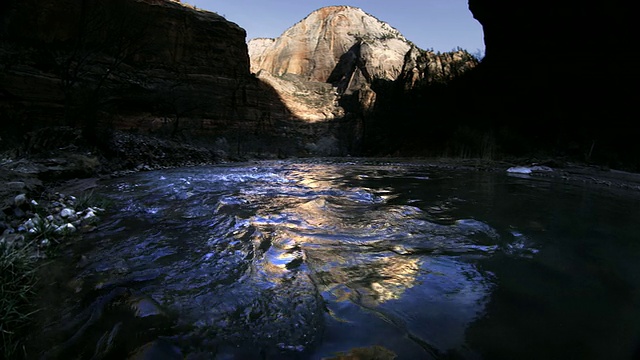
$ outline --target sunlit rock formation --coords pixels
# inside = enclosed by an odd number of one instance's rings
[[[300,75],[309,80],[324,82],[349,72],[350,65],[360,56],[368,60],[362,68],[370,76],[380,78],[395,79],[402,68],[404,57],[410,47],[409,42],[396,30],[389,25],[367,14],[362,9],[346,6],[331,6],[317,10],[284,32],[278,39],[272,40],[260,39],[250,42],[249,49],[252,60],[252,71],[266,70],[274,75],[293,74]],[[364,50],[360,51],[356,48],[363,46]]]
[[[277,39],[254,39],[249,42],[249,52],[252,72],[275,88],[282,96],[284,101],[298,117],[313,121],[343,116],[343,112],[356,113],[371,110],[376,100],[376,94],[370,86],[377,81],[393,82],[404,72],[415,74],[416,78],[406,82],[412,87],[418,79],[440,76],[444,71],[446,77],[458,73],[451,68],[468,69],[475,65],[470,56],[462,63],[460,56],[451,54],[437,54],[420,50],[395,29],[358,8],[346,6],[331,6],[317,10],[287,30]],[[333,90],[320,91],[308,89],[313,82],[332,84]],[[305,93],[317,98],[319,94],[325,101],[313,101],[312,106],[301,106],[297,104],[308,102]]]

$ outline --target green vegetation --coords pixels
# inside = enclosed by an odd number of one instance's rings
[[[29,244],[19,246],[15,243],[0,242],[0,344],[3,348],[0,352],[0,357],[7,359],[15,358],[21,351],[20,337],[32,314],[29,302],[29,298],[36,280],[34,272],[35,268],[34,260],[30,257]]]

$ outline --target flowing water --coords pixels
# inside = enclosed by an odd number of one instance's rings
[[[526,176],[441,168],[420,162],[342,161],[316,160],[248,163],[147,172],[109,181],[100,192],[114,202],[96,230],[63,252],[49,270],[52,278],[58,272],[73,278],[50,293],[42,332],[36,337],[47,358],[124,358],[138,348],[136,358],[171,359],[323,359],[356,348],[368,348],[380,356],[394,354],[399,359],[544,359],[630,359],[640,354],[640,200],[603,189]]]

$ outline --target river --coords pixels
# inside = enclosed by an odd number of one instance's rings
[[[97,229],[67,248],[45,270],[53,278],[68,279],[43,292],[40,332],[34,334],[35,346],[47,358],[124,358],[137,351],[135,358],[174,359],[324,359],[362,347],[378,353],[378,358],[417,359],[630,359],[640,354],[640,199],[601,188],[532,176],[448,168],[421,162],[349,159],[340,161],[319,159],[241,163],[146,172],[105,181],[99,192],[112,203]]]

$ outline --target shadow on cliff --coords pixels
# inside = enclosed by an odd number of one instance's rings
[[[0,150],[12,150],[14,156],[47,154],[61,148],[74,152],[98,150],[107,157],[118,157],[131,164],[152,161],[162,165],[160,157],[171,157],[178,147],[200,146],[209,150],[212,158],[290,157],[304,155],[321,148],[327,131],[333,131],[334,124],[309,125],[291,115],[273,88],[249,74],[243,30],[214,14],[186,14],[197,11],[172,2],[165,2],[160,6],[151,6],[146,2],[115,1],[106,3],[92,0],[69,2],[68,7],[56,6],[51,10],[36,1],[4,1],[0,18],[0,113],[3,125],[0,129]],[[156,144],[149,136],[176,144],[135,150],[135,145]],[[44,131],[62,126],[78,131],[61,131],[71,137],[60,138],[58,130]],[[324,141],[329,153],[338,153],[332,141]],[[189,41],[185,33],[208,41]],[[164,154],[154,155],[162,147]],[[130,154],[123,153],[122,147],[127,148]],[[142,159],[136,159],[136,154],[143,154]]]
[[[594,73],[592,60],[573,63],[571,58],[564,64],[529,61],[514,62],[512,57],[495,59],[488,55],[478,67],[447,83],[423,84],[407,92],[399,83],[379,81],[372,85],[378,96],[374,113],[367,121],[364,142],[365,153],[372,155],[399,154],[490,158],[494,159],[506,157],[557,158],[590,163],[636,171],[640,169],[640,149],[637,145],[638,133],[629,127],[635,117],[634,100],[637,96],[637,90],[630,90],[629,84],[634,77],[628,77]],[[553,69],[562,65],[565,69]]]
[[[475,106],[477,119],[495,130],[499,148],[520,153],[543,153],[560,155],[608,166],[640,170],[640,148],[637,144],[638,133],[628,125],[636,119],[638,91],[636,84],[640,79],[638,68],[624,51],[636,40],[634,29],[636,25],[635,12],[628,3],[619,0],[596,4],[568,2],[544,3],[501,0],[469,0],[469,7],[475,18],[483,25],[487,56],[474,75],[472,93],[467,95]]]
[[[633,12],[629,6],[618,1],[596,5],[592,4],[517,2],[502,0],[469,0],[474,17],[484,26],[486,56],[478,67],[447,83],[421,84],[409,92],[399,83],[377,81],[372,86],[378,96],[373,114],[366,119],[364,126],[364,152],[370,155],[393,154],[498,158],[507,156],[539,158],[551,157],[640,171],[640,149],[637,139],[640,135],[631,125],[637,116],[638,89],[635,85],[640,78],[638,68],[625,50],[635,41]]]

